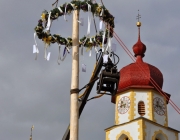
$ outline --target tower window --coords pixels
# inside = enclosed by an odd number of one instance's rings
[[[142,116],[146,115],[145,114],[145,105],[143,101],[140,101],[138,104],[138,113]]]

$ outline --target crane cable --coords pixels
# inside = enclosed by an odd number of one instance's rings
[[[152,77],[150,77],[150,81],[152,84],[157,90],[157,91],[161,93],[161,95],[165,97],[166,101],[170,100],[169,101],[169,102],[176,111],[180,114],[180,110],[178,106],[165,94],[164,93],[157,83],[154,81]],[[130,57],[134,62],[136,62],[135,58],[134,57],[127,47],[126,46],[119,37],[116,33],[116,32],[111,29],[109,29],[115,38],[125,51]],[[145,75],[146,76],[147,74],[144,69],[143,67],[136,63],[135,64],[139,67],[139,68]]]
[[[150,75],[150,81],[151,83],[160,94],[164,97],[167,102],[168,102],[169,99],[169,102],[174,109],[180,114],[180,110],[178,106],[170,99],[171,98],[167,96],[162,90],[159,86],[154,80]],[[110,31],[113,35],[120,45],[129,56],[134,62],[136,62],[136,59],[135,58],[123,42],[112,28],[113,27],[109,27],[107,26]],[[147,75],[147,74],[143,67],[136,63],[135,64],[139,67],[140,71],[144,73],[146,77]],[[106,93],[101,94],[101,95],[90,98],[89,100],[96,98],[98,98],[104,95]],[[85,91],[83,94],[78,97],[80,98],[85,95]],[[101,1],[101,2],[104,7],[104,4],[103,4],[102,0]],[[106,25],[105,21],[104,24]]]
[[[133,55],[126,46],[116,33],[113,29],[112,27],[107,26],[107,25],[104,21],[104,23],[108,28],[113,35],[120,45],[124,50],[130,57],[134,62],[136,62],[136,60],[134,56]],[[170,100],[169,101],[169,102],[176,111],[180,114],[180,110],[178,106],[169,98],[171,97],[169,97],[165,94],[164,93],[157,83],[156,83],[152,77],[150,75],[150,81],[155,88],[156,88],[158,92],[160,92],[163,97],[165,97],[166,101]],[[136,63],[135,64],[139,67],[139,68],[145,75],[146,76],[147,74],[144,69],[143,67]],[[101,0],[102,5],[104,6],[103,1]]]
[[[103,23],[105,24],[116,39],[120,45],[130,57],[134,62],[136,62],[135,58],[126,46],[119,37],[113,29],[111,26],[110,29],[109,28],[105,22]],[[157,83],[154,81],[152,77],[150,77],[150,81],[155,87],[162,95],[163,96],[164,96],[167,102],[169,99],[169,102],[176,111],[180,114],[180,110],[178,106],[169,98],[171,97],[169,97],[165,94],[164,93]],[[139,65],[136,63],[135,63],[145,75],[146,76],[147,74],[143,68]],[[103,2],[102,1],[102,0],[101,1],[102,5],[104,6]]]

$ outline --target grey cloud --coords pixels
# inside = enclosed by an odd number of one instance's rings
[[[51,4],[55,1],[50,1],[46,2],[42,0],[34,1],[10,1],[0,0],[0,6],[1,30],[0,41],[1,45],[0,50],[0,86],[1,91],[0,106],[0,112],[1,116],[0,123],[1,124],[0,133],[1,139],[29,139],[31,125],[36,125],[33,134],[33,139],[46,140],[50,139],[55,140],[61,139],[69,122],[69,94],[71,78],[71,55],[68,55],[64,62],[61,62],[60,67],[57,63],[58,51],[57,45],[51,45],[50,49],[52,56],[49,62],[44,61],[43,54],[44,43],[37,39],[40,52],[37,62],[33,59],[36,57],[32,54],[32,46],[34,43],[33,37],[34,29],[41,14],[44,9],[48,11],[52,9]],[[163,90],[171,94],[171,99],[180,107],[180,91],[179,89],[180,77],[178,73],[180,69],[179,56],[180,49],[179,48],[179,25],[180,20],[179,15],[179,6],[180,2],[170,2],[166,0],[160,1],[151,1],[147,2],[139,0],[135,2],[122,1],[114,1],[112,2],[105,0],[104,3],[107,8],[115,17],[116,24],[115,29],[116,32],[132,53],[132,46],[137,42],[137,33],[136,20],[137,12],[138,8],[142,17],[141,39],[147,47],[147,51],[145,55],[144,61],[149,63],[159,68],[162,72],[164,76],[164,83]],[[114,124],[114,104],[111,103],[109,95],[104,97],[88,102],[79,121],[80,122],[79,135],[80,140],[101,139],[105,139],[105,134],[104,129]],[[89,81],[95,62],[95,54],[90,58],[87,53],[80,57],[80,67],[83,62],[87,65],[87,73],[80,72],[80,88]],[[68,22],[65,22],[63,18],[59,18],[58,21],[54,21],[52,27],[51,32],[60,34],[66,37],[71,36],[71,21],[72,15],[67,16]],[[121,59],[118,65],[119,69],[133,62],[114,38],[114,41],[117,45],[118,49],[117,53]],[[180,130],[180,125],[178,124],[179,114],[168,104],[169,124],[170,127]],[[86,24],[80,30],[80,37],[86,34],[87,28]],[[87,24],[87,13],[80,12],[82,16]],[[91,95],[91,97],[96,95],[95,86]],[[66,0],[59,1],[59,5],[63,4]],[[92,36],[95,32],[92,23]],[[98,27],[99,19],[96,17],[96,23]]]

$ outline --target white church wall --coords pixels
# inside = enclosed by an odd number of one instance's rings
[[[164,115],[159,115],[155,110],[154,108],[154,121],[164,126],[167,126],[167,107],[166,107],[167,105],[165,100],[163,96],[155,92],[153,92],[153,100],[156,98],[160,98],[162,101],[163,99],[164,105],[165,103],[166,111]]]
[[[139,124],[138,126],[138,121],[136,121],[129,124],[123,125],[115,128],[111,130],[110,131],[110,132],[106,140],[118,140],[115,138],[119,137],[118,138],[122,135],[120,134],[124,134],[128,136],[129,134],[133,139],[134,140],[138,140],[139,132],[138,133]]]
[[[148,119],[149,118],[148,113],[149,115],[149,109],[148,111],[149,106],[148,95],[147,96],[148,92],[146,91],[141,91],[135,90],[134,92],[136,93],[135,96],[136,101],[135,99],[135,106],[136,104],[134,112],[135,112],[134,120],[135,119],[141,116],[138,112],[138,103],[141,101],[143,101],[145,105],[145,114],[146,115],[142,116]]]
[[[130,98],[130,96],[131,92],[127,92],[127,93],[122,94],[117,97],[116,100],[117,98],[115,109],[116,110],[115,113],[116,111],[115,116],[115,124],[121,124],[127,122],[129,122],[129,118],[127,117],[129,117],[129,113],[131,108],[129,108],[127,112],[122,114],[121,115],[118,111],[118,103],[121,98],[126,97]],[[130,105],[132,101],[130,99]]]
[[[165,126],[164,128],[157,125],[153,124],[149,122],[145,122],[145,135],[146,133],[145,138],[145,140],[152,140],[152,138],[156,138],[154,137],[158,135],[156,134],[161,134],[162,140],[164,139],[167,140],[177,140],[177,136],[176,134],[177,132],[169,130],[168,128],[167,130]]]

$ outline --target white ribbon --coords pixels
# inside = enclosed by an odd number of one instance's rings
[[[92,53],[92,48],[91,48],[89,53],[89,57],[91,57]]]
[[[59,7],[58,8],[61,14],[62,13],[63,13],[62,9]]]
[[[103,21],[101,20],[99,24],[99,27],[101,31],[102,29],[102,25]]]
[[[68,47],[70,45],[66,46],[66,48],[69,54],[70,50]],[[69,42],[67,38],[65,38],[68,43],[66,44],[69,44]]]
[[[36,35],[37,35],[35,31],[34,36],[35,45],[33,45],[33,53],[37,53],[36,54],[35,60],[37,60],[37,55],[39,52],[37,45],[36,39]]]
[[[91,5],[86,2],[88,5],[88,26],[87,33],[87,37],[89,37],[90,33],[91,18],[90,15],[89,15],[91,11]]]
[[[92,46],[89,53],[90,58],[92,54]],[[90,43],[92,43],[92,38],[90,38]]]
[[[109,58],[111,55],[111,51],[112,53],[111,48],[111,38],[109,38],[108,41],[108,45],[106,49],[106,50],[109,54]]]
[[[103,57],[103,63],[107,63],[108,61],[108,55],[105,54]]]
[[[67,21],[68,21],[65,16],[66,15],[66,11],[67,7],[68,4],[67,3],[65,7],[64,20]]]
[[[72,9],[75,10],[75,8],[72,3],[68,3],[70,4],[72,4],[70,5],[74,8]]]
[[[70,51],[70,50],[67,45],[66,47],[68,54]]]
[[[82,72],[86,72],[86,65],[84,64],[82,64]]]
[[[108,40],[108,45],[109,51],[111,51],[111,47],[112,43],[111,44],[112,40],[110,37]]]
[[[36,45],[33,45],[33,53],[37,53]]]
[[[49,12],[48,21],[47,25],[45,30],[48,31],[49,31],[49,30],[51,26],[51,21],[50,16],[51,18],[51,12]]]
[[[48,52],[47,59],[48,62],[50,60],[50,56],[51,52]]]
[[[44,57],[46,61],[47,59],[47,48],[45,44],[44,53]]]
[[[37,46],[36,37],[37,33],[36,35],[36,31],[34,34],[34,39],[36,47]]]
[[[66,14],[66,13],[67,3],[65,7],[64,20],[67,21],[65,16]],[[62,9],[59,7],[58,8],[61,13],[63,13]],[[71,3],[70,2],[70,4],[71,4]]]
[[[103,34],[102,47],[102,52],[104,52],[104,43],[106,31],[106,27]]]
[[[32,46],[34,46],[33,53],[39,53],[38,47],[37,46],[36,37],[36,33],[34,33],[34,39],[35,45]]]
[[[86,43],[88,36],[89,38],[90,32],[91,19],[89,14],[91,10],[91,5],[86,2],[88,5],[88,12],[89,10],[88,15],[88,26],[86,39],[84,41],[82,45],[81,51],[81,55],[83,55],[83,49],[85,43]]]
[[[108,31],[108,35],[107,46],[106,50],[109,54],[110,57],[111,51],[111,43],[110,32],[110,28]],[[109,25],[108,24],[108,26],[109,26]]]
[[[83,55],[83,47],[85,46],[81,45],[82,49],[81,47],[81,55]]]
[[[61,45],[59,44],[58,43],[59,47],[59,52],[58,59],[57,62],[59,66],[60,64],[61,56],[60,51],[61,53]]]
[[[87,38],[87,36],[83,43],[83,47],[84,46],[85,42],[86,44]]]
[[[84,24],[84,18],[80,18],[80,20],[77,20],[82,27]]]
[[[95,44],[94,48],[96,53],[98,53],[97,46]],[[94,39],[94,42],[96,42],[95,36],[93,39]]]
[[[102,16],[104,12],[103,7],[100,14],[100,16]]]
[[[87,36],[86,38],[82,44],[81,53],[82,56],[83,54],[83,49],[85,42],[86,44],[87,38]]]
[[[98,52],[97,47],[95,45],[94,48],[96,52],[97,54]]]

